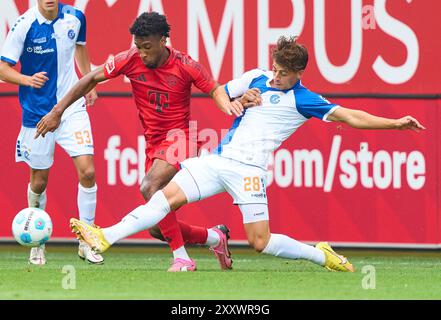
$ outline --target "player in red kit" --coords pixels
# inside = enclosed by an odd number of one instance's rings
[[[97,83],[122,75],[127,76],[130,80],[135,101],[146,139],[146,174],[141,184],[141,192],[146,201],[157,191],[165,187],[178,171],[180,162],[191,156],[197,156],[189,152],[197,153],[196,142],[189,139],[189,129],[191,88],[193,84],[203,92],[212,96],[218,85],[203,67],[189,56],[166,45],[170,29],[165,16],[154,12],[145,12],[137,18],[130,29],[136,46],[117,55],[103,66],[96,69],[81,79],[51,111],[37,125],[37,136],[55,130],[59,123],[63,111],[72,103],[95,87]],[[190,259],[184,248],[185,242],[209,245],[218,259],[222,269],[231,269],[232,262],[228,248],[228,229],[224,226],[217,226],[210,229],[192,226],[176,219],[176,214],[172,213],[159,223],[160,232],[156,231],[151,235],[167,240],[173,252],[174,262],[168,271],[192,271],[196,269],[194,261]],[[167,140],[167,135],[177,130],[185,134],[181,142],[186,144],[185,152],[170,152],[169,147],[175,142]],[[241,115],[244,106],[238,101],[226,101],[216,106],[229,115]],[[126,224],[115,224],[115,235],[134,230],[124,230]],[[129,216],[127,218],[138,218]]]

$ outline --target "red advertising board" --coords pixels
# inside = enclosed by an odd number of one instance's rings
[[[420,134],[409,131],[366,131],[353,129],[336,123],[325,123],[315,119],[309,121],[275,152],[269,174],[270,185],[268,191],[271,227],[273,232],[286,234],[300,240],[312,241],[325,240],[350,243],[432,245],[441,243],[439,199],[439,150],[440,140],[438,127],[440,100],[346,99],[334,99],[335,102],[348,107],[359,108],[375,114],[395,118],[410,114],[420,120],[428,129]],[[95,106],[89,109],[95,142],[95,161],[98,189],[97,224],[105,226],[115,223],[134,208],[143,203],[138,183],[143,173],[143,153],[144,143],[135,105],[131,98],[100,98]],[[14,162],[15,141],[20,127],[20,110],[17,97],[3,97],[1,101],[0,117],[5,120],[0,138],[1,151],[0,162],[0,205],[2,212],[2,222],[0,226],[0,237],[11,237],[10,226],[15,213],[26,206],[26,188],[28,181],[28,167]],[[54,220],[54,237],[71,237],[67,220],[76,215],[77,178],[72,162],[62,150],[57,148],[49,179],[47,210]],[[209,226],[225,222],[232,228],[232,240],[245,240],[240,213],[226,193],[180,209],[178,217],[194,224]],[[193,118],[192,127],[200,132],[198,138],[207,146],[214,146],[234,120],[218,111],[209,98],[195,98],[193,102]],[[140,239],[148,238],[145,232],[135,236]]]
[[[271,68],[270,50],[280,35],[298,35],[309,51],[310,59],[303,81],[310,90],[331,95],[361,96],[366,95],[372,98],[342,98],[333,100],[344,106],[363,109],[374,114],[397,118],[411,113],[428,128],[422,133],[403,131],[361,131],[338,124],[311,120],[273,154],[269,175],[270,184],[268,191],[271,227],[273,232],[286,234],[300,240],[311,241],[326,240],[335,242],[377,245],[409,245],[436,246],[441,243],[439,196],[440,138],[439,128],[441,99],[397,99],[406,96],[439,98],[441,91],[439,53],[441,38],[433,35],[439,28],[438,14],[441,10],[441,2],[424,0],[221,0],[215,1],[193,0],[65,0],[66,4],[74,4],[84,11],[87,18],[87,43],[93,65],[101,65],[111,56],[130,47],[133,42],[128,30],[133,21],[142,11],[153,10],[166,14],[172,27],[170,44],[201,62],[219,82],[223,83],[252,68]],[[135,106],[130,97],[101,97],[89,111],[92,122],[95,145],[95,161],[98,189],[97,224],[107,226],[118,221],[128,212],[143,202],[138,187],[144,172],[144,142]],[[26,191],[29,175],[27,165],[14,163],[15,141],[20,128],[21,115],[15,86],[0,82],[0,117],[3,121],[0,139],[0,206],[2,213],[0,238],[11,237],[11,223],[15,214],[26,205]],[[68,218],[77,216],[76,199],[78,183],[73,163],[62,150],[57,149],[49,178],[47,210],[54,221],[54,238],[72,237],[68,225]],[[206,226],[222,223],[230,225],[232,240],[245,240],[240,213],[226,193],[179,210],[179,217],[191,223]],[[194,98],[192,127],[199,130],[199,139],[209,147],[214,147],[229,127],[233,119],[220,114],[208,98]],[[0,6],[0,47],[14,22],[35,0],[2,0]],[[130,94],[130,84],[122,77],[98,85],[99,93]],[[372,95],[394,96],[395,99],[373,99]],[[145,232],[134,237],[138,239],[149,238]]]
[[[439,29],[438,14],[441,10],[441,2],[432,0],[331,0],[222,0],[216,1],[194,0],[65,0],[66,4],[74,4],[84,11],[88,20],[87,27],[88,44],[93,65],[101,65],[112,55],[129,48],[132,42],[128,29],[139,13],[152,9],[166,14],[171,25],[171,45],[180,50],[185,51],[208,67],[213,76],[222,83],[252,68],[271,68],[270,51],[279,35],[300,35],[300,42],[309,48],[310,60],[305,80],[314,83],[313,90],[325,93],[404,94],[431,95],[440,94],[441,84],[437,77],[440,72],[439,51],[441,40],[433,31]],[[36,0],[4,0],[1,5],[0,22],[0,48],[11,25]],[[122,78],[101,85],[100,91],[113,92],[130,92],[129,84]],[[17,91],[14,86],[0,84],[0,92]]]

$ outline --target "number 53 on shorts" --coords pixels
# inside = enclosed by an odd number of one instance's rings
[[[83,131],[79,131],[75,132],[75,137],[77,144],[81,145],[85,144],[88,145],[92,144],[92,139],[89,130],[85,130]]]

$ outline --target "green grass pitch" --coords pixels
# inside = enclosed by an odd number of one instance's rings
[[[216,259],[206,248],[190,248],[189,252],[197,260],[198,272],[172,274],[166,272],[171,256],[166,247],[133,247],[117,246],[109,250],[105,255],[105,264],[100,266],[91,265],[77,258],[75,246],[57,246],[49,244],[47,253],[48,265],[41,267],[27,265],[28,249],[20,246],[6,245],[0,246],[0,299],[149,299],[172,300],[185,299],[196,300],[229,300],[254,299],[259,300],[290,299],[441,299],[441,252],[353,251],[339,251],[347,256],[357,269],[354,274],[329,272],[320,267],[305,261],[292,261],[258,254],[249,249],[232,247],[234,271],[220,272]]]

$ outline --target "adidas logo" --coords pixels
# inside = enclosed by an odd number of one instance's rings
[[[148,81],[147,80],[143,72],[142,74],[137,77],[136,80],[144,82]]]

